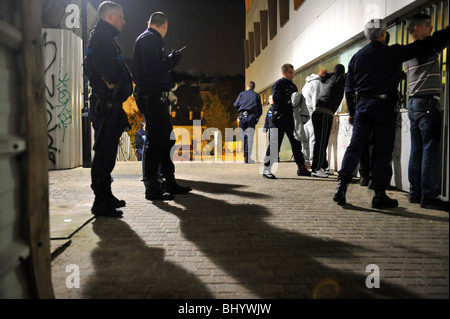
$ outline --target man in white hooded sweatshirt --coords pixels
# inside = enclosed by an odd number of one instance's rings
[[[313,153],[315,141],[314,129],[312,121],[312,115],[315,110],[317,101],[322,87],[322,82],[321,77],[328,71],[322,70],[317,74],[312,74],[306,78],[306,82],[302,90],[302,95],[304,96],[307,107],[310,114],[310,119],[303,125],[300,134],[300,140],[302,144],[302,148],[305,160],[305,166],[311,167],[313,160]]]

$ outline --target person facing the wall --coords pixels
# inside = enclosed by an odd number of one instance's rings
[[[410,203],[418,203],[423,208],[430,209],[449,210],[449,204],[438,199],[438,177],[442,120],[440,106],[440,97],[442,90],[442,84],[439,57],[439,53],[448,45],[448,41],[437,48],[431,48],[419,56],[404,63],[408,84],[408,114],[410,121],[411,145],[408,174],[410,184],[409,199]],[[423,14],[416,14],[407,21],[407,29],[413,42],[424,39],[430,36],[433,29],[430,20],[430,16]]]

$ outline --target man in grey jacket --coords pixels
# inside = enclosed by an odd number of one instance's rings
[[[301,128],[299,136],[302,143],[302,148],[305,159],[306,164],[310,167],[313,161],[313,153],[315,141],[314,130],[312,119],[312,115],[315,110],[317,102],[322,86],[322,81],[321,77],[328,71],[322,70],[317,74],[312,74],[306,78],[306,82],[302,90],[302,94],[305,98],[305,102],[309,112],[310,118]]]

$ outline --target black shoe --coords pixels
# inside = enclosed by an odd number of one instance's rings
[[[107,201],[95,200],[92,208],[91,209],[92,214],[94,214],[97,218],[97,216],[112,217],[119,218],[117,217],[122,217],[123,213],[121,210],[119,210],[110,203],[112,202]]]
[[[171,178],[167,178],[164,185],[164,190],[166,193],[175,194],[188,194],[192,189],[191,187],[187,187],[181,186],[177,183],[174,177],[169,177]]]
[[[395,208],[399,205],[397,200],[389,198],[386,194],[385,191],[376,191],[372,201],[372,208],[380,209],[384,209]]]
[[[263,173],[263,178],[270,179],[277,179],[276,176],[271,173]]]
[[[367,189],[374,190],[373,180],[370,180],[367,186],[369,188]]]
[[[411,196],[411,194],[408,198],[409,203],[414,204],[420,204],[421,200],[421,196]]]
[[[150,191],[146,191],[145,196],[146,199],[149,200],[173,200],[175,196],[172,193],[164,192],[160,189],[158,190]]]
[[[449,210],[449,202],[445,202],[441,200],[438,198],[422,198],[422,200],[420,202],[420,207],[426,209],[430,209],[446,211],[448,212]]]
[[[346,205],[346,193],[348,189],[348,186],[349,182],[343,178],[338,178],[338,184],[336,192],[333,198],[333,199],[337,204],[342,206],[345,205]]]
[[[360,186],[366,187],[368,186],[370,181],[371,181],[370,178],[365,177],[361,177],[360,180]]]
[[[144,182],[145,188],[145,198],[148,200],[170,200],[174,199],[174,195],[163,190],[161,186],[160,180],[156,179],[151,181],[146,181]]]
[[[307,167],[303,167],[299,169],[298,168],[297,174],[298,176],[311,177],[311,173],[310,171],[305,168]]]

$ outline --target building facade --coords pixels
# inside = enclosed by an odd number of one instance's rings
[[[264,115],[268,108],[267,101],[272,92],[272,84],[281,77],[281,66],[286,63],[292,63],[296,71],[294,82],[300,90],[304,86],[306,77],[323,69],[331,71],[338,62],[346,67],[354,54],[369,42],[364,37],[364,25],[373,18],[385,18],[391,38],[390,43],[406,44],[410,41],[406,31],[406,19],[413,14],[423,12],[431,15],[434,30],[439,30],[449,25],[449,1],[401,0],[246,0],[245,74],[247,82],[251,80],[256,82],[258,91],[261,95],[264,105]],[[394,172],[392,185],[404,191],[409,189],[408,177],[407,173],[410,149],[409,122],[405,102],[399,114],[396,137],[396,143],[392,164]],[[445,198],[449,198],[448,160],[449,132],[449,85],[447,68],[448,48],[441,55],[441,65],[443,86],[442,99],[443,124],[441,162],[441,195]],[[328,158],[331,166],[337,171],[340,167],[343,156],[351,138],[352,128],[348,123],[347,105],[344,98],[335,119],[328,149]],[[286,138],[280,152],[280,160],[290,160],[293,156]],[[264,148],[256,150],[259,160],[263,160]],[[404,94],[406,90],[405,80],[399,88]],[[265,145],[259,141],[254,145]],[[258,126],[263,125],[263,118]]]

